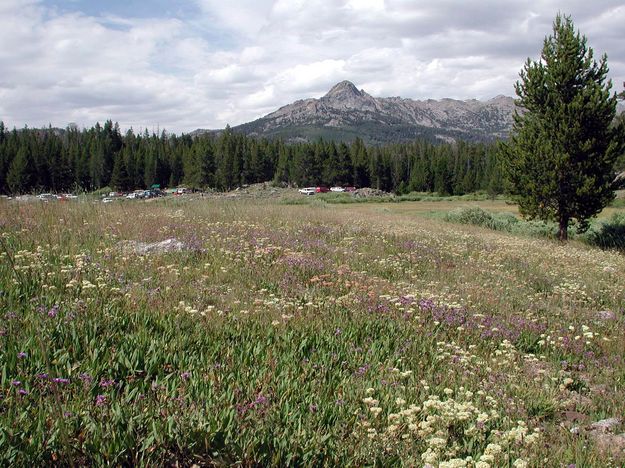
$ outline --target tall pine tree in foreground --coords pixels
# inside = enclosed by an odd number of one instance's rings
[[[553,23],[553,34],[545,39],[540,61],[528,59],[516,84],[517,104],[522,110],[514,115],[514,125],[510,141],[502,146],[503,163],[518,198],[520,213],[531,219],[555,220],[559,225],[559,239],[567,241],[567,230],[570,223],[575,220],[581,233],[588,227],[588,220],[600,212],[614,197],[614,163],[623,150],[625,143],[624,125],[613,125],[618,97],[610,93],[611,81],[605,81],[608,70],[606,54],[597,63],[585,37],[576,32],[571,17],[558,15]]]

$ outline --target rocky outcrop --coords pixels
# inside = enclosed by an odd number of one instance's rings
[[[620,458],[625,456],[625,433],[619,433],[618,429],[622,426],[623,420],[619,418],[608,418],[591,424],[587,428],[574,427],[569,431],[573,434],[580,435],[585,434],[591,440],[599,451],[607,455]]]
[[[170,238],[159,242],[148,243],[137,241],[132,241],[130,240],[120,243],[121,250],[125,253],[130,253],[140,255],[157,254],[161,254],[173,252],[179,252],[187,250],[193,250],[190,246],[174,238]]]

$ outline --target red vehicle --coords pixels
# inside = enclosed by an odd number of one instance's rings
[[[344,191],[347,192],[354,192],[356,189],[356,187],[350,186],[348,187],[344,187]]]
[[[327,187],[319,186],[320,187],[316,187],[316,192],[319,193],[325,193],[330,191],[331,190]]]

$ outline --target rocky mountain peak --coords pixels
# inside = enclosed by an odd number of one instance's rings
[[[343,99],[348,98],[361,97],[362,95],[361,91],[359,91],[353,83],[347,80],[344,80],[334,85],[324,97],[326,99]]]
[[[363,90],[358,90],[352,82],[345,80],[333,86],[328,93],[319,100],[321,105],[331,109],[346,111],[375,111],[379,110],[379,106],[375,98],[372,97]]]

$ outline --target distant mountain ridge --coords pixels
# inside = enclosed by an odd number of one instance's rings
[[[381,144],[414,140],[418,138],[442,141],[462,140],[477,141],[489,141],[506,137],[511,128],[515,101],[510,97],[499,96],[488,101],[469,100],[465,101],[449,99],[420,101],[398,97],[375,98],[349,81],[342,81],[331,88],[328,93],[319,99],[313,98],[296,101],[254,121],[233,127],[233,130],[252,136],[279,137],[289,141],[311,141],[320,137],[341,141],[350,141],[358,137],[370,144]]]
[[[321,98],[311,98],[295,101],[259,119],[233,127],[232,130],[251,136],[274,138],[279,137],[289,141],[312,141],[321,138],[338,141],[351,141],[360,137],[365,143],[374,145],[410,141],[420,137],[434,142],[463,140],[470,141],[490,141],[506,138],[511,130],[515,108],[514,98],[500,95],[486,101],[471,100],[440,99],[416,100],[398,97],[375,98],[349,81],[341,81],[335,85]],[[618,112],[625,111],[625,106],[619,103]],[[191,134],[202,134],[205,130],[198,129]]]

